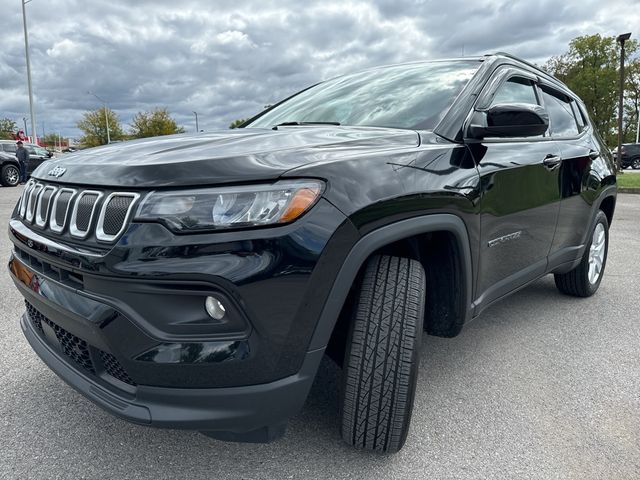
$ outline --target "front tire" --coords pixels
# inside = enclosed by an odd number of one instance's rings
[[[634,170],[640,169],[640,157],[637,157],[632,160],[631,165]]]
[[[555,274],[554,276],[556,285],[560,292],[569,295],[581,297],[588,297],[594,294],[597,290],[601,282],[606,264],[608,249],[609,233],[609,224],[606,216],[603,211],[598,211],[593,228],[592,228],[590,241],[579,265],[571,271],[564,274]]]
[[[405,443],[409,428],[418,373],[419,355],[423,325],[426,282],[424,269],[418,261],[405,258],[386,256],[374,256],[367,264],[356,301],[345,353],[341,404],[342,408],[342,438],[356,448],[390,453],[399,451]]]
[[[2,167],[0,174],[0,180],[3,186],[13,187],[19,184],[20,178],[20,170],[14,165],[10,164]]]

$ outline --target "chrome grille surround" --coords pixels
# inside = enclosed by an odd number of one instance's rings
[[[26,211],[25,218],[28,222],[32,222],[34,218],[37,204],[39,196],[44,186],[41,184],[36,183],[30,190],[26,207]]]
[[[20,217],[24,218],[26,213],[26,208],[29,194],[36,182],[32,179],[30,179],[25,186],[24,190],[21,196],[19,206],[19,213]]]
[[[94,190],[83,190],[77,197],[74,203],[69,228],[70,234],[74,237],[83,239],[87,237],[91,228],[95,214],[96,208],[104,195],[102,192]],[[91,211],[87,225],[87,230],[81,230],[78,226],[78,210],[82,198],[89,195],[97,197],[91,206]]]
[[[29,179],[15,209],[17,215],[27,227],[31,227],[76,239],[90,239],[102,243],[114,243],[127,230],[142,194],[135,192],[106,191],[70,187]]]
[[[35,221],[36,225],[40,227],[45,227],[49,211],[51,211],[52,204],[55,197],[56,192],[58,189],[56,186],[46,185],[42,191],[36,208]],[[47,204],[46,207],[42,206],[47,192],[52,191]]]
[[[53,231],[57,233],[61,233],[64,229],[69,215],[69,211],[75,196],[77,192],[75,189],[67,188],[61,188],[55,195],[52,200],[52,205],[50,216],[49,224],[49,228]],[[71,194],[66,206],[63,223],[61,225],[57,223],[56,216],[57,216],[58,200],[61,195],[66,192]]]
[[[123,233],[128,224],[134,207],[137,201],[140,197],[140,194],[131,192],[112,192],[105,200],[102,205],[98,219],[96,231],[96,237],[99,241],[106,242],[112,242]],[[106,212],[110,202],[113,198],[133,198],[128,206],[123,222],[118,232],[114,234],[105,233],[105,228],[104,230]]]

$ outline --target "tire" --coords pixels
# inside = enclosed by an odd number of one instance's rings
[[[390,453],[399,451],[405,443],[409,428],[418,373],[420,344],[423,327],[426,282],[424,270],[419,262],[411,259],[388,256],[375,256],[369,260],[356,298],[346,347],[343,376],[343,386],[341,394],[342,438],[355,448]]]
[[[13,187],[19,184],[20,178],[20,173],[19,168],[12,164],[9,164],[2,167],[0,174],[0,180],[3,186]]]
[[[635,170],[640,169],[640,157],[635,157],[635,158],[631,160],[631,167]]]
[[[572,270],[564,274],[555,274],[554,277],[556,285],[560,292],[568,295],[580,297],[588,297],[592,295],[597,291],[603,277],[607,258],[609,239],[609,227],[607,218],[603,211],[598,211],[595,221],[590,233],[589,242],[579,265]],[[598,244],[599,237],[605,242],[601,245],[602,252],[601,265],[596,277],[590,275],[590,269],[594,252],[599,249]]]

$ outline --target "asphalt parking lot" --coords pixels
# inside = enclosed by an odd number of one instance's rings
[[[136,426],[111,417],[67,386],[36,357],[23,337],[18,322],[24,305],[5,270],[0,281],[1,316],[0,357],[0,479],[144,478],[237,479],[341,478],[356,479],[640,479],[640,249],[640,195],[620,195],[611,234],[608,266],[598,294],[586,300],[564,297],[556,291],[552,277],[547,277],[494,306],[467,326],[456,339],[425,338],[412,427],[406,446],[398,455],[381,456],[355,451],[343,444],[338,431],[337,367],[325,360],[303,411],[291,421],[285,438],[268,445],[222,443],[192,432],[158,430]],[[4,226],[22,188],[0,188],[0,220]],[[0,236],[0,258],[9,259],[10,245],[4,233]]]

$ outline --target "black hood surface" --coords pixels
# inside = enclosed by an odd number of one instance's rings
[[[405,148],[419,145],[419,136],[416,131],[368,127],[312,126],[286,126],[277,130],[252,128],[217,131],[192,135],[177,135],[124,142],[77,152],[45,163],[34,172],[33,177],[42,180],[81,185],[137,187],[141,188],[204,185],[274,180],[287,171],[308,164],[390,149]],[[57,166],[58,177],[49,174]]]

